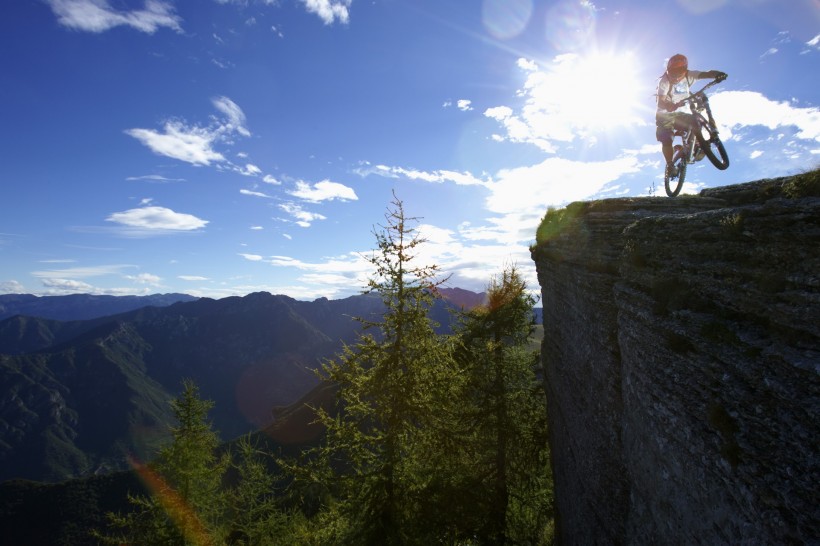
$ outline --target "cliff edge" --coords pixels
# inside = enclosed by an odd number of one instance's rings
[[[706,190],[697,196],[625,198],[573,203],[561,210],[550,210],[539,228],[532,256],[537,268],[544,309],[543,365],[545,369],[555,490],[557,539],[559,544],[820,544],[820,170],[799,175]]]

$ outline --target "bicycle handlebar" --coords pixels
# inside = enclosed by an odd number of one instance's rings
[[[674,104],[675,108],[678,108],[687,102],[702,94],[705,90],[725,80],[726,78],[717,77],[702,88],[698,91],[689,95],[689,96],[675,103]]]

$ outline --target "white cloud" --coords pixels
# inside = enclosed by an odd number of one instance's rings
[[[126,180],[131,181],[137,181],[146,180],[150,182],[166,183],[167,182],[182,182],[186,179],[174,178],[169,178],[159,175],[144,175],[142,176],[135,176],[127,177]]]
[[[129,265],[105,265],[101,266],[77,267],[55,270],[45,270],[32,272],[33,276],[46,279],[76,279],[101,276],[114,275],[120,275],[124,269],[136,267]]]
[[[259,255],[254,254],[240,253],[239,255],[246,259],[246,260],[253,261],[259,261],[263,260],[263,257]]]
[[[462,99],[457,101],[457,106],[459,110],[464,111],[468,111],[473,110],[473,107],[471,106],[472,100]]]
[[[214,118],[213,122],[209,127],[189,126],[178,120],[166,121],[162,131],[140,128],[126,129],[125,133],[137,139],[157,154],[176,159],[195,165],[209,166],[213,163],[227,163],[226,157],[212,147],[218,142],[230,143],[233,134],[237,133],[243,136],[251,136],[245,125],[245,115],[235,103],[226,97],[218,97],[212,100],[213,106],[225,116],[221,119]],[[244,167],[229,164],[231,169],[246,175],[255,176],[261,175],[261,169],[249,163]]]
[[[795,137],[820,143],[820,107],[797,107],[785,102],[772,101],[758,92],[746,91],[725,91],[714,94],[709,100],[720,127],[722,139],[727,139],[731,137],[731,127],[760,125],[772,130],[791,126],[797,130]]]
[[[25,293],[25,289],[22,284],[15,280],[10,280],[8,281],[0,281],[0,291],[4,294],[20,294]]]
[[[491,194],[487,197],[486,206],[489,211],[501,214],[521,214],[542,215],[549,205],[558,206],[572,201],[586,199],[600,191],[609,183],[618,179],[625,174],[637,172],[639,168],[639,162],[635,156],[628,155],[613,160],[594,162],[583,162],[554,157],[548,158],[537,165],[502,170],[497,173],[494,182],[488,184]]]
[[[438,170],[430,172],[394,166],[378,165],[370,167],[358,169],[356,172],[362,176],[367,176],[371,174],[389,178],[405,177],[412,180],[420,180],[425,182],[436,183],[452,182],[458,185],[486,185],[487,181],[479,179],[470,173],[446,170]]]
[[[774,55],[774,54],[778,53],[778,49],[773,47],[771,48],[770,48],[761,55],[760,58],[763,58]]]
[[[281,185],[281,182],[271,175],[265,175],[262,180],[266,183],[274,185]]]
[[[230,99],[223,96],[212,99],[213,105],[227,117],[227,123],[223,124],[221,130],[229,132],[237,131],[240,135],[248,137],[252,135],[246,127],[246,116],[239,106]]]
[[[132,228],[146,231],[175,232],[193,231],[205,227],[209,222],[189,214],[179,213],[167,208],[156,206],[148,206],[111,214],[106,220]]]
[[[316,203],[324,201],[339,200],[343,201],[350,200],[359,200],[353,189],[345,185],[327,180],[313,184],[312,188],[307,182],[297,180],[296,189],[288,192],[292,196],[311,202]]]
[[[242,174],[249,176],[258,176],[262,174],[261,169],[255,165],[251,164],[246,164],[243,170],[242,169]]]
[[[750,159],[755,159],[763,155],[764,152],[763,151],[755,150],[749,154]]]
[[[308,228],[315,220],[325,220],[326,217],[318,213],[313,213],[303,210],[299,205],[292,203],[284,203],[279,205],[279,208],[289,214],[296,219],[295,223],[301,227]]]
[[[245,189],[240,189],[240,193],[243,195],[258,197],[265,198],[272,198],[272,197],[264,193]]]
[[[93,286],[85,282],[68,279],[56,278],[46,278],[42,280],[42,285],[55,293],[95,293],[96,291]]]
[[[180,275],[176,278],[182,279],[181,280],[194,282],[195,281],[206,281],[210,279],[208,277],[192,275]]]
[[[499,122],[506,131],[506,135],[496,135],[495,140],[507,139],[513,142],[529,143],[548,153],[555,153],[557,145],[570,143],[577,139],[594,141],[596,135],[615,127],[622,128],[647,124],[640,112],[644,98],[638,77],[624,77],[639,73],[634,58],[628,52],[615,54],[600,53],[583,56],[573,53],[559,55],[542,67],[529,60],[519,59],[518,66],[526,75],[524,86],[517,94],[525,101],[518,112],[504,105],[486,109],[484,115]],[[604,92],[601,87],[602,81],[609,82]]]
[[[140,10],[123,11],[117,10],[111,6],[107,0],[46,0],[56,16],[60,24],[72,29],[100,33],[118,26],[129,26],[139,31],[152,34],[160,28],[166,27],[179,32],[183,32],[180,26],[181,18],[175,14],[173,4],[158,0],[146,0],[144,8]]]
[[[212,147],[217,135],[206,129],[195,127],[190,128],[177,121],[170,121],[165,123],[164,132],[141,128],[129,129],[124,132],[137,139],[157,154],[169,157],[197,165],[209,165],[213,162],[220,162],[226,160],[222,154],[213,150]]]
[[[348,23],[349,19],[349,10],[352,0],[301,0],[308,11],[317,15],[322,19],[324,23],[328,25],[338,21],[341,23]]]
[[[142,273],[135,276],[125,276],[126,279],[130,280],[139,284],[143,284],[155,286],[159,285],[161,281],[160,277],[156,275],[146,273]]]

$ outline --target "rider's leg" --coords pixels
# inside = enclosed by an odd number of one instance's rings
[[[672,163],[673,157],[673,148],[672,141],[671,139],[665,140],[661,142],[662,153],[664,157],[667,164]]]

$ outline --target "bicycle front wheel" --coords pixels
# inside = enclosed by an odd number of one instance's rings
[[[698,119],[698,127],[695,133],[696,138],[701,149],[709,159],[712,164],[720,170],[728,169],[729,161],[724,145],[720,140],[716,131],[715,132],[704,118]]]

